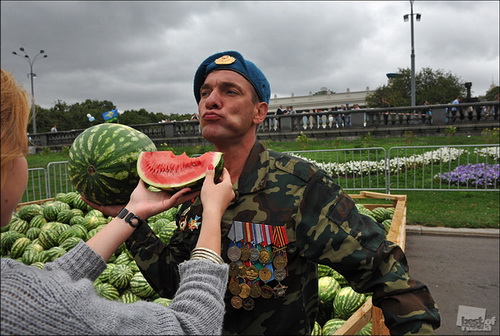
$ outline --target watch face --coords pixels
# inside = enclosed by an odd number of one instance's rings
[[[139,227],[143,222],[140,218],[137,217],[134,213],[130,212],[129,212],[125,219],[126,222],[131,226],[135,228]]]

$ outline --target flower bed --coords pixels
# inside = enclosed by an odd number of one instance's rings
[[[435,178],[443,182],[458,186],[472,186],[480,188],[498,188],[500,184],[500,164],[492,164],[481,163],[477,164],[472,164],[462,165],[449,172],[435,175]]]
[[[446,163],[457,159],[467,151],[467,150],[450,147],[444,147],[436,150],[427,152],[423,154],[396,158],[388,160],[388,167],[391,173],[395,173],[403,171],[406,169],[413,169],[417,167],[439,163]],[[385,160],[373,161],[349,161],[344,163],[330,162],[322,163],[294,154],[294,155],[312,163],[323,169],[333,177],[347,176],[360,176],[378,173],[385,173],[386,167]]]

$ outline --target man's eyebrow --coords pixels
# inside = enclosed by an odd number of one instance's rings
[[[244,89],[238,84],[234,82],[228,81],[224,81],[222,82],[218,85],[224,88],[228,88],[232,87],[242,90]],[[207,89],[208,89],[214,86],[213,85],[205,83],[200,87],[200,90]]]
[[[201,85],[200,90],[206,89],[212,87],[208,84],[203,83],[205,84]]]

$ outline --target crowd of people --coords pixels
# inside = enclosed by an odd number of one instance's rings
[[[482,106],[478,105],[474,106],[471,105],[466,107],[462,106],[453,106],[456,105],[462,104],[462,97],[458,96],[451,103],[452,106],[445,109],[446,119],[446,123],[467,122],[485,120],[499,120],[499,113],[498,109],[494,106]]]

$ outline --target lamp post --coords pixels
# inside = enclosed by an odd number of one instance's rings
[[[414,22],[413,17],[415,16],[417,21],[420,21],[421,17],[421,13],[413,13],[413,4],[414,0],[410,0],[411,7],[411,11],[410,14],[405,14],[404,17],[404,21],[407,22],[410,16],[411,18],[411,106],[415,106],[416,104],[416,94],[415,73],[415,63],[414,40]]]
[[[21,55],[14,51],[12,53],[17,56],[24,58],[28,63],[30,67],[30,73],[27,75],[30,77],[31,81],[31,96],[32,102],[31,106],[32,112],[32,116],[33,134],[37,134],[36,123],[35,101],[34,90],[34,84],[33,80],[36,76],[36,75],[33,71],[33,66],[36,60],[40,58],[45,58],[49,57],[46,55],[42,55],[46,52],[44,50],[40,50],[40,51],[34,58],[30,58],[30,56],[26,53],[25,49],[21,47],[19,49],[24,55],[25,56]]]

